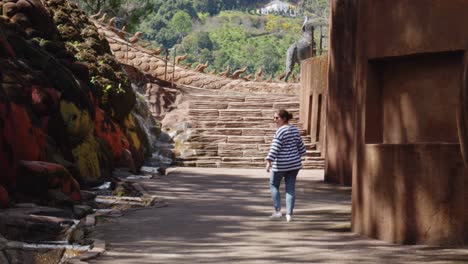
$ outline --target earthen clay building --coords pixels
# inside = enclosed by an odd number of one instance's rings
[[[460,149],[457,116],[462,85],[463,60],[468,44],[468,0],[331,0],[331,34],[329,58],[329,80],[327,110],[326,180],[346,184],[353,184],[353,200],[352,228],[355,232],[376,238],[399,243],[452,244],[465,244],[468,240],[468,177]]]

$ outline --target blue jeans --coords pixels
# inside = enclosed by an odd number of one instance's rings
[[[299,170],[292,170],[290,171],[272,172],[270,179],[270,188],[272,197],[273,205],[276,211],[281,211],[281,195],[279,190],[281,181],[284,176],[285,181],[286,197],[286,214],[292,215],[294,207],[295,199],[295,188],[296,178]]]

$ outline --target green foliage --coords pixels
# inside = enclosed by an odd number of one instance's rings
[[[195,9],[191,0],[153,0],[154,7],[153,11],[157,14],[156,15],[160,16],[169,21],[170,21],[175,14],[179,11],[184,11],[189,14],[190,17],[194,19],[197,18],[197,13]]]
[[[311,18],[322,23],[329,15],[329,0],[282,0],[297,6],[301,17],[291,18],[271,15],[261,16],[255,14],[255,10],[267,4],[271,0],[121,0],[76,0],[79,4],[88,14],[95,13],[100,9],[112,16],[118,16],[122,24],[126,24],[130,32],[141,31],[146,39],[163,47],[170,48],[176,45],[178,55],[188,53],[187,63],[209,63],[208,71],[214,69],[222,72],[228,65],[233,69],[247,67],[247,74],[254,73],[258,68],[263,68],[265,76],[272,74],[276,75],[284,72],[286,52],[289,46],[300,38],[303,15],[307,15]],[[222,10],[238,10],[243,11],[224,11]],[[316,31],[316,42],[319,39]]]
[[[193,31],[186,37],[178,47],[178,53],[185,53],[189,54],[188,63],[203,63],[208,62],[210,66],[208,70],[216,69],[222,72],[228,65],[233,69],[247,68],[246,74],[255,73],[258,69],[262,68],[266,78],[269,74],[277,75],[283,72],[286,58],[286,52],[289,46],[299,38],[300,34],[302,19],[296,19],[272,16],[270,17],[253,15],[249,15],[244,13],[232,12],[221,12],[219,16],[212,18],[208,18],[204,25],[199,25],[197,30]],[[270,27],[266,26],[270,23]]]
[[[175,0],[171,1],[161,0],[153,0],[153,12],[147,15],[145,19],[137,28],[137,30],[142,32],[148,40],[157,42],[167,48],[171,47],[175,44],[180,42],[190,31],[192,27],[192,20],[198,20],[198,16],[191,1],[187,0]]]
[[[169,28],[173,30],[174,34],[180,35],[181,36],[185,35],[189,33],[192,27],[192,24],[190,16],[186,12],[182,11],[178,11],[172,18],[170,24],[169,23]]]
[[[79,7],[89,15],[95,14],[100,11],[107,14],[107,17],[117,17],[116,23],[118,27],[127,26],[127,30],[131,32],[135,31],[136,27],[148,14],[152,12],[153,8],[153,4],[154,0],[85,0],[74,0],[79,6]]]
[[[211,16],[217,15],[221,10],[223,5],[223,1],[219,0],[196,0],[192,2],[196,10],[201,13],[207,13]]]
[[[270,0],[224,0],[222,4],[222,10],[239,10],[243,11],[258,7],[263,4],[270,2]]]
[[[298,4],[299,9],[302,10],[303,15],[308,15],[316,18],[327,19],[328,19],[329,15],[329,0],[299,0],[297,4]]]

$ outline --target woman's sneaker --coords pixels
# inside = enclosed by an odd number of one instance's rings
[[[282,213],[279,211],[275,212],[270,216],[270,219],[278,219],[282,217]]]
[[[292,216],[288,214],[286,216],[286,221],[288,222],[292,221]]]

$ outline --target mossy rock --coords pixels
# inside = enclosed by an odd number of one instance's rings
[[[79,33],[74,27],[66,25],[59,25],[57,28],[63,40],[77,40],[75,41],[81,40],[81,37]]]
[[[127,182],[120,182],[120,181],[116,183],[116,186],[112,193],[113,195],[121,197],[123,196],[136,197],[142,196],[141,192],[135,189],[135,188],[131,183]]]
[[[93,64],[96,59],[96,54],[93,52],[92,51],[88,52],[87,50],[83,49],[84,50],[79,50],[79,51],[75,53],[75,57],[78,61],[87,62],[92,64],[92,68],[96,69],[95,72],[99,72],[97,70],[97,65]]]
[[[94,116],[94,110],[87,94],[89,91],[89,87],[81,85],[75,81],[76,79],[71,72],[60,64],[61,63],[48,53],[33,45],[31,41],[27,41],[22,38],[15,35],[9,35],[8,38],[14,50],[18,56],[26,61],[29,61],[29,66],[34,69],[42,71],[43,73],[48,79],[53,87],[58,91],[60,91],[62,98],[70,102],[72,102],[76,105],[78,109],[87,110],[93,118]]]
[[[62,0],[48,0],[46,1],[49,6],[54,7],[56,8],[61,7],[67,3],[69,3]]]
[[[81,30],[81,34],[82,38],[86,39],[90,38],[95,39],[100,39],[100,36],[96,27],[88,26],[87,26]]]
[[[99,64],[98,69],[99,72],[101,76],[110,80],[114,80],[116,79],[116,75],[115,75],[114,71],[110,65],[102,63],[103,64]]]
[[[61,10],[58,10],[54,12],[54,14],[53,18],[55,23],[62,24],[66,24],[71,23],[70,16]]]
[[[110,51],[107,44],[100,39],[98,38],[87,38],[85,41],[86,44],[88,48],[88,50],[93,50],[91,51],[98,53],[96,54],[101,54],[105,53],[110,52]]]
[[[37,41],[40,47],[44,49],[51,54],[55,55],[57,53],[65,50],[65,44],[64,46],[63,42],[55,41],[48,40],[40,38],[36,38],[35,41]]]

